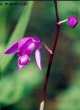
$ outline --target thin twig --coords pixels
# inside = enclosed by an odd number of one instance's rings
[[[43,90],[43,101],[47,102],[46,101],[47,97],[47,90],[48,82],[50,74],[50,72],[53,59],[54,61],[54,56],[57,44],[59,37],[60,29],[60,25],[57,24],[59,21],[58,7],[57,0],[54,0],[55,10],[56,18],[56,30],[55,41],[53,38],[53,42],[52,49],[53,54],[50,54],[48,65],[48,66],[45,79]],[[44,110],[44,109],[43,108],[43,110]]]

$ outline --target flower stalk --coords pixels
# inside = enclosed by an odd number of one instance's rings
[[[65,19],[60,21],[57,23],[59,25],[68,21],[68,19]]]
[[[47,90],[48,82],[50,74],[51,66],[54,59],[54,56],[56,48],[58,42],[60,30],[60,25],[57,24],[59,21],[58,7],[57,0],[54,0],[55,10],[56,18],[56,28],[55,41],[53,38],[53,42],[52,49],[51,49],[53,54],[50,54],[48,65],[48,66],[45,79],[43,89],[43,100],[45,103],[44,102],[44,106],[43,110],[45,109],[45,105],[47,97]]]

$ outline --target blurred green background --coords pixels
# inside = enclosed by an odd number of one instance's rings
[[[48,87],[48,99],[46,107],[46,110],[80,110],[80,48],[80,36],[79,38],[80,32],[79,33],[80,27],[80,21],[77,26],[73,29],[69,27],[66,23],[62,24],[61,28],[60,35],[56,51],[54,61],[52,65],[50,77]],[[35,61],[34,56],[32,56],[30,65],[26,66],[26,68],[22,70],[18,70],[17,67],[17,56],[6,56],[0,55],[0,110],[5,110],[3,109],[10,110],[38,110],[39,108],[40,100],[41,96],[40,93],[44,83],[44,78],[46,74],[47,67],[48,61],[48,55],[46,51],[42,47],[41,52],[43,69],[41,72],[37,67]],[[4,52],[5,48],[6,48],[12,43],[24,37],[31,35],[38,35],[43,42],[45,42],[50,48],[53,39],[55,36],[55,30],[56,32],[55,23],[56,18],[55,13],[54,2],[52,1],[28,1],[27,0],[26,5],[13,5],[7,4],[6,6],[4,1],[2,6],[1,4],[0,7],[0,52]],[[58,1],[58,3],[59,15],[61,20],[65,19],[69,16],[73,15],[78,17],[79,20],[80,16],[80,1]]]

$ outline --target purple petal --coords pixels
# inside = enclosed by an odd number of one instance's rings
[[[32,41],[32,37],[26,37],[22,39],[19,41],[19,43],[18,48],[21,49],[19,48],[24,48],[26,44],[27,45],[28,47],[29,43],[28,45],[27,44],[27,43]]]
[[[13,44],[7,49],[6,49],[4,53],[7,54],[15,54],[17,52],[18,48],[18,42],[17,42]]]
[[[67,22],[69,26],[73,28],[78,24],[78,20],[76,16],[69,16],[68,18],[68,22]]]
[[[29,55],[30,55],[32,51],[31,51],[30,47],[29,49],[27,48],[31,45],[29,44],[32,44],[32,40],[31,37],[29,38],[25,38],[20,41],[18,47],[20,56],[21,55],[23,55],[27,53]]]
[[[41,41],[39,37],[35,36],[34,36],[32,40],[34,41],[32,42],[36,42],[40,43]]]
[[[32,52],[35,48],[35,43],[31,42],[28,47],[27,50],[30,50]]]
[[[39,48],[41,48],[41,44],[42,46],[41,41],[39,37],[33,37],[33,39],[32,39],[35,44],[36,49]]]
[[[22,65],[26,65],[30,63],[30,59],[28,55],[22,55],[24,56],[19,56],[18,61],[19,64]]]
[[[18,62],[18,68],[20,69],[22,69],[26,66],[24,65],[20,65]]]
[[[30,63],[30,57],[29,59],[28,55],[23,55],[25,56],[19,56],[18,61],[18,68],[21,69],[23,68]]]
[[[39,49],[38,48],[35,52],[35,58],[37,65],[41,71],[42,68],[41,65],[41,57]]]
[[[18,46],[18,51],[19,49],[18,54],[22,56],[22,55],[27,54],[30,56],[34,50],[39,48],[41,45],[40,39],[37,37],[38,38],[30,36],[28,37],[26,37],[20,40]]]

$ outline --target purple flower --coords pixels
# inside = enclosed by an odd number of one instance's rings
[[[72,28],[76,27],[77,23],[78,25],[78,20],[76,16],[70,16],[66,19],[62,20],[57,23],[59,25],[60,25],[65,22],[67,22],[68,26]]]
[[[69,16],[68,19],[67,23],[70,27],[74,28],[78,23],[78,20],[76,16]]]
[[[23,68],[24,67],[30,63],[30,58],[33,52],[34,54],[35,52],[35,57],[36,63],[40,70],[41,70],[42,66],[41,68],[41,58],[40,51],[41,45],[42,45],[40,40],[39,37],[30,37],[32,36],[23,38],[20,40],[11,45],[8,49],[6,49],[4,53],[7,54],[17,54],[18,56],[18,65],[19,69]]]

